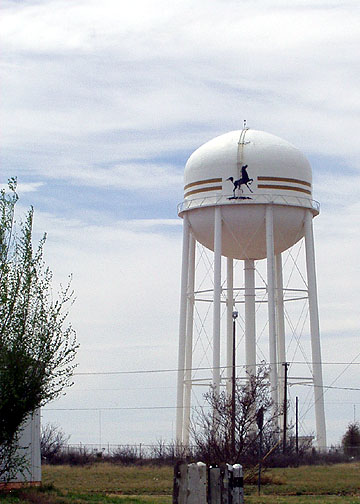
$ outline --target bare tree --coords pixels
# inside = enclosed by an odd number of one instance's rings
[[[262,411],[264,418],[263,429],[267,439],[274,438],[274,422],[278,414],[273,412],[273,404],[271,400],[267,368],[262,367],[257,374],[249,377],[245,384],[237,382],[235,392],[235,425],[232,424],[232,398],[225,392],[217,393],[212,389],[204,395],[205,399],[205,405],[192,420],[191,435],[199,457],[207,463],[238,462],[244,458],[257,459],[258,449],[258,433],[257,422],[259,411]],[[232,439],[234,426],[235,432],[235,443]]]
[[[64,431],[58,426],[50,423],[49,423],[41,427],[41,436],[40,440],[41,456],[44,461],[51,463],[56,458],[64,451],[65,447],[69,440],[70,436],[66,435]]]

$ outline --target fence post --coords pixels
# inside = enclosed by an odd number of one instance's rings
[[[187,499],[186,504],[206,504],[207,499],[206,492],[206,465],[201,462],[190,464],[188,466],[188,486]]]
[[[234,464],[233,467],[233,483],[232,498],[233,496],[232,504],[242,504],[244,503],[244,499],[243,476],[243,470],[241,465],[239,464]]]
[[[222,478],[221,483],[221,495],[222,497],[221,504],[232,504],[232,466],[228,464],[227,464],[222,468],[221,473]]]
[[[197,464],[199,473],[200,493],[199,495],[201,499],[200,501],[199,499],[199,503],[203,503],[206,504],[207,502],[207,468],[206,464],[202,462],[198,462]]]
[[[205,464],[201,462],[193,463],[188,465],[184,462],[177,462],[174,467],[173,504],[244,504],[243,469],[240,464],[231,465],[227,463],[225,467],[209,467],[208,472]]]
[[[209,475],[208,480],[208,504],[221,504],[221,471],[219,467],[214,466],[210,466],[208,474]]]
[[[186,504],[187,502],[188,481],[187,480],[187,464],[183,462],[178,461],[175,465],[174,469],[173,492],[173,501],[172,499],[173,504]]]

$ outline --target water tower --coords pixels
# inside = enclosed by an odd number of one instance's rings
[[[194,288],[196,274],[195,259],[195,246],[197,242],[213,252],[213,261],[211,298],[212,320],[212,354],[211,377],[212,385],[216,391],[230,382],[232,370],[232,314],[236,304],[234,294],[235,288],[234,261],[243,261],[244,275],[243,300],[245,344],[244,355],[246,374],[256,373],[256,312],[255,261],[266,260],[266,292],[268,339],[268,357],[271,393],[274,405],[279,405],[284,389],[283,373],[286,354],[282,253],[304,238],[305,242],[306,296],[308,304],[311,347],[311,383],[313,387],[317,443],[319,448],[326,448],[326,437],[316,277],[312,219],[319,214],[319,204],[312,199],[312,172],[308,161],[300,151],[288,142],[274,135],[244,127],[217,137],[204,144],[191,155],[185,167],[184,184],[184,201],[179,206],[179,215],[183,220],[183,238],[178,366],[176,436],[179,443],[188,444],[192,387],[197,384],[193,378],[193,342],[194,306],[198,293]],[[225,307],[226,322],[225,334],[221,334],[221,317]],[[220,353],[225,339],[226,351]],[[221,376],[220,369],[225,369],[225,376]]]

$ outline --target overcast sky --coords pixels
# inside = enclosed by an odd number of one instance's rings
[[[325,385],[360,388],[359,365],[344,366],[333,362],[360,362],[359,315],[360,158],[359,127],[360,98],[359,83],[359,4],[357,0],[210,0],[134,1],[110,0],[2,0],[0,9],[1,77],[0,155],[2,185],[11,175],[19,178],[20,214],[31,204],[35,209],[35,236],[47,231],[46,259],[54,272],[55,285],[72,273],[77,300],[70,314],[80,342],[77,373],[167,369],[176,369],[181,246],[181,223],[175,206],[182,200],[182,178],[185,161],[196,148],[214,136],[242,127],[244,118],[251,128],[267,131],[288,140],[304,152],[313,167],[314,197],[323,205],[315,226]],[[175,372],[146,374],[78,375],[68,395],[43,409],[43,421],[59,424],[75,443],[143,443],[172,438],[175,418]],[[360,392],[330,389],[326,394],[329,443],[338,443],[349,421],[360,418]],[[125,410],[116,408],[143,408],[160,406],[168,409]],[[310,416],[306,429],[314,429]]]

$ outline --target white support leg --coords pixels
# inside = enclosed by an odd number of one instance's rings
[[[277,374],[277,360],[276,337],[276,326],[275,303],[275,289],[274,254],[274,243],[273,220],[273,205],[269,203],[266,207],[266,238],[267,260],[267,279],[268,301],[269,342],[270,370],[270,376],[271,396],[273,403],[273,409],[274,415],[277,411],[278,403],[278,398],[277,387],[278,383]],[[277,421],[273,423],[277,425]]]
[[[244,263],[245,291],[245,350],[246,372],[249,377],[256,375],[256,331],[255,308],[255,269],[254,260],[246,259]]]
[[[305,216],[305,237],[306,259],[308,286],[309,308],[310,324],[313,372],[315,411],[316,423],[317,445],[320,450],[326,449],[326,430],[324,404],[324,395],[322,373],[320,337],[317,291],[314,242],[312,222],[312,212],[308,210]]]
[[[195,264],[195,248],[196,242],[192,234],[190,234],[189,259],[188,291],[187,298],[187,313],[186,336],[185,365],[185,388],[184,409],[183,440],[185,446],[189,446],[190,412],[191,414],[192,371],[192,358],[193,336],[193,325],[194,303]]]
[[[234,302],[233,279],[233,258],[227,258],[227,342],[226,377],[226,390],[229,397],[231,396],[232,392],[232,340],[233,324],[232,313],[234,309]]]
[[[190,226],[186,212],[183,219],[183,238],[182,261],[181,286],[180,293],[180,309],[179,332],[178,362],[177,385],[177,401],[176,424],[176,442],[180,444],[182,443],[183,424],[184,390],[184,379],[185,357],[186,329],[187,296],[188,282],[189,250]]]
[[[281,254],[275,255],[276,292],[276,327],[277,339],[278,361],[278,388],[279,396],[278,398],[279,404],[283,404],[284,398],[284,376],[285,376],[283,363],[287,362],[286,361],[285,334],[284,311],[283,282],[282,263]],[[280,429],[283,430],[284,424],[284,415],[282,415],[280,419]]]
[[[214,211],[214,283],[213,312],[213,385],[215,393],[219,393],[220,389],[220,327],[221,305],[221,264],[222,242],[222,223],[221,208],[217,206]]]

